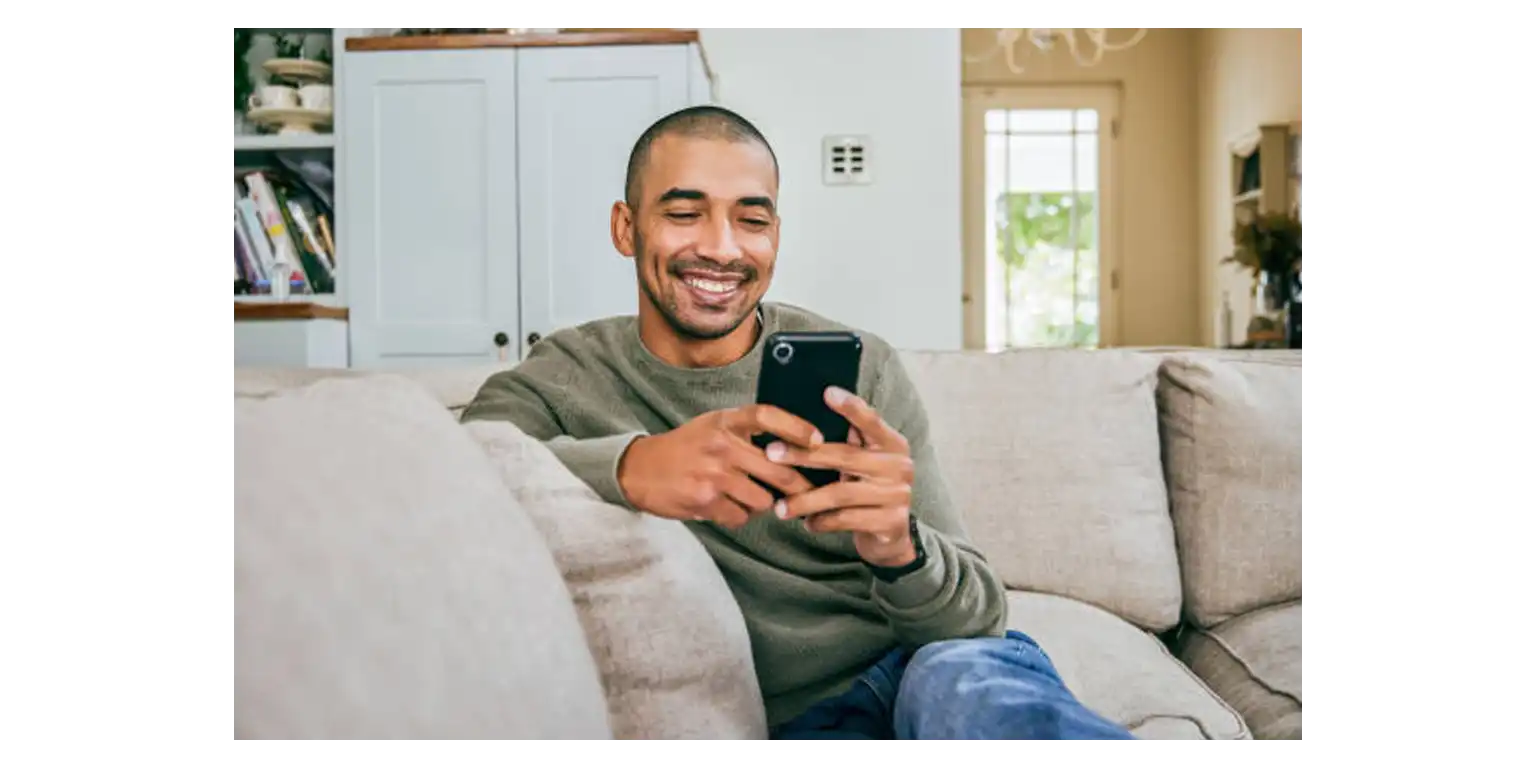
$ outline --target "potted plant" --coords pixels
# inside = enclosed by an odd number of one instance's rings
[[[304,59],[303,53],[304,37],[300,35],[275,34],[272,36],[274,49],[277,58],[288,59]]]
[[[247,107],[248,99],[255,87],[247,58],[252,46],[252,33],[251,29],[234,28],[235,58],[234,87],[235,109],[237,123],[241,120]]]
[[[1302,259],[1301,248],[1301,220],[1293,214],[1280,212],[1258,214],[1237,222],[1233,227],[1234,252],[1222,263],[1238,264],[1253,274],[1256,292],[1263,304],[1260,311],[1275,312],[1285,310],[1299,290]]]

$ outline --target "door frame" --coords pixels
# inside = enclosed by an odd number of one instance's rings
[[[1122,121],[1122,91],[1117,84],[1090,84],[1086,85],[967,85],[962,88],[962,213],[963,230],[964,344],[966,349],[986,350],[987,301],[985,235],[987,208],[982,199],[985,188],[985,112],[990,109],[1095,109],[1100,113],[1098,178],[1100,235],[1099,348],[1118,346],[1121,342],[1121,233],[1117,144]]]

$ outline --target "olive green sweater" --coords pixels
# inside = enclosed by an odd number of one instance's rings
[[[865,346],[858,393],[910,442],[915,466],[912,510],[929,557],[926,566],[891,583],[879,581],[863,566],[847,533],[812,534],[797,522],[761,515],[736,532],[707,522],[686,522],[717,563],[744,614],[770,725],[781,724],[821,698],[841,692],[867,667],[898,643],[913,646],[943,639],[1002,634],[1006,621],[1005,587],[966,538],[937,464],[923,405],[892,347],[872,334],[861,333]],[[632,508],[619,490],[615,472],[622,453],[635,436],[665,432],[704,412],[752,403],[766,335],[778,330],[844,330],[848,328],[791,305],[763,303],[764,329],[750,353],[734,363],[709,369],[683,369],[663,362],[642,345],[635,316],[608,318],[548,335],[517,368],[491,376],[465,411],[462,420],[507,420],[547,444],[568,468],[611,503]]]

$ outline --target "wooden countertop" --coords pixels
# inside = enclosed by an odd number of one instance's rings
[[[349,52],[488,48],[621,45],[658,45],[698,43],[699,37],[697,30],[667,29],[647,30],[584,30],[558,33],[518,34],[505,33],[428,36],[376,36],[348,38],[345,42],[345,50]]]
[[[290,302],[245,302],[235,301],[234,306],[234,320],[239,321],[298,320],[324,319],[347,320],[349,315],[347,308],[322,305],[295,300]]]

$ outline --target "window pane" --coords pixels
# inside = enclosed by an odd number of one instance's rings
[[[1035,135],[1031,136],[1012,136],[1008,137],[1010,153],[1008,160],[1008,190],[1013,191],[1052,191],[1063,192],[1073,189],[1072,167],[1073,141],[1071,135],[1048,136]]]
[[[1009,112],[1008,126],[1009,130],[1015,132],[1056,132],[1064,133],[1072,131],[1072,110],[1013,110]]]
[[[1098,114],[1096,110],[1088,109],[1080,109],[1076,111],[1076,130],[1080,132],[1091,132],[1097,130],[1098,126]]]
[[[1098,142],[1093,134],[1075,136],[1069,131],[1058,135],[986,136],[987,270],[987,331],[989,348],[1028,346],[1095,346],[1099,345],[1098,192]],[[1074,112],[1062,110],[1069,130]]]
[[[990,133],[995,132],[1000,133],[1006,131],[1007,123],[1007,110],[988,110],[985,115],[985,130]]]

